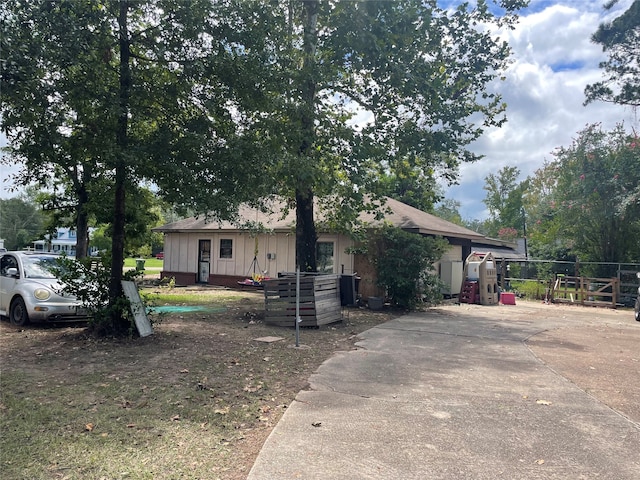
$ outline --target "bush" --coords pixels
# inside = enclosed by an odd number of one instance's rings
[[[432,274],[434,262],[438,260],[447,249],[448,243],[440,238],[424,237],[418,234],[408,233],[401,229],[388,225],[384,225],[372,236],[367,249],[369,260],[375,267],[377,275],[377,286],[384,288],[392,304],[398,307],[411,310],[416,308],[420,303],[425,302],[432,304],[438,303],[441,299],[441,283],[436,274]]]
[[[78,260],[63,256],[58,259],[58,266],[54,269],[56,275],[64,284],[64,292],[74,296],[83,303],[83,307],[91,314],[90,327],[97,335],[119,335],[123,334],[134,335],[136,330],[133,317],[130,312],[130,305],[128,299],[123,295],[110,304],[109,291],[110,274],[111,270],[108,257],[95,258],[95,257]],[[133,280],[141,272],[129,271],[124,273],[123,280]],[[125,327],[123,332],[123,323]]]
[[[537,300],[545,298],[547,283],[539,280],[528,280],[524,281],[510,281],[511,288],[518,297]]]

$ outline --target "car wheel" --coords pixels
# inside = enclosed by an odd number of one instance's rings
[[[640,322],[640,298],[639,296],[636,300],[635,307],[635,320]]]
[[[10,311],[10,322],[14,325],[19,326],[23,326],[29,323],[29,318],[27,310],[24,301],[21,297],[17,297],[11,302]]]

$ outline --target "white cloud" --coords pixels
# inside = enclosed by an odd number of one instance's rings
[[[488,130],[484,136],[472,145],[472,150],[486,156],[482,161],[461,167],[460,185],[449,188],[446,192],[447,197],[460,201],[462,217],[470,219],[486,217],[487,213],[482,202],[485,196],[484,179],[489,173],[495,173],[505,166],[518,166],[522,180],[536,171],[557,147],[569,145],[578,132],[588,124],[601,123],[605,129],[623,121],[630,126],[638,123],[632,111],[622,106],[600,103],[583,106],[585,86],[602,78],[597,64],[605,58],[600,46],[591,43],[590,38],[600,23],[628,8],[632,0],[621,1],[613,12],[603,12],[601,0],[533,0],[529,9],[522,15],[516,29],[505,34],[513,50],[513,62],[506,73],[506,80],[492,87],[503,96],[508,106],[507,111],[508,122],[501,128]]]

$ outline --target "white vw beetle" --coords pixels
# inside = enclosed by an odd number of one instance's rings
[[[0,255],[0,315],[7,316],[13,325],[24,325],[30,322],[62,322],[86,320],[88,317],[79,300],[62,292],[63,285],[55,276],[52,270],[59,257],[55,255],[32,252],[5,252]]]

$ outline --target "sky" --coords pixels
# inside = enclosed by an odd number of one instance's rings
[[[483,200],[486,194],[484,178],[490,173],[495,174],[504,166],[515,166],[521,171],[520,182],[540,168],[545,160],[550,161],[556,148],[570,145],[587,124],[600,123],[607,131],[623,121],[627,128],[639,128],[640,121],[631,108],[599,102],[584,106],[584,87],[603,78],[598,64],[606,58],[600,46],[592,43],[590,39],[600,23],[618,15],[629,7],[633,0],[622,0],[608,13],[602,7],[606,0],[531,0],[529,8],[521,13],[516,29],[508,33],[507,39],[513,51],[513,62],[505,73],[506,80],[495,84],[491,87],[500,93],[507,104],[507,122],[503,127],[489,130],[469,148],[474,152],[485,156],[482,161],[462,166],[458,185],[445,190],[445,197],[460,201],[460,213],[465,220],[483,219],[488,216]]]
[[[461,166],[459,184],[445,189],[445,197],[459,201],[462,218],[469,220],[486,218],[484,179],[490,173],[496,174],[504,166],[516,166],[520,171],[519,180],[523,180],[543,165],[544,161],[553,159],[553,152],[557,147],[567,146],[587,124],[600,123],[607,131],[622,121],[629,128],[640,128],[640,118],[628,107],[598,102],[583,106],[585,85],[598,81],[603,75],[597,64],[606,58],[599,45],[593,44],[589,39],[600,23],[618,15],[629,7],[633,0],[620,0],[613,10],[607,12],[602,7],[606,0],[531,0],[528,8],[521,13],[519,23],[513,31],[507,32],[506,37],[513,51],[512,62],[505,74],[506,80],[490,85],[491,89],[500,93],[507,104],[507,122],[503,127],[487,130],[483,136],[469,148],[474,152],[485,156],[480,162]],[[0,199],[16,195],[6,191],[4,180],[12,169],[3,166],[0,175]]]

